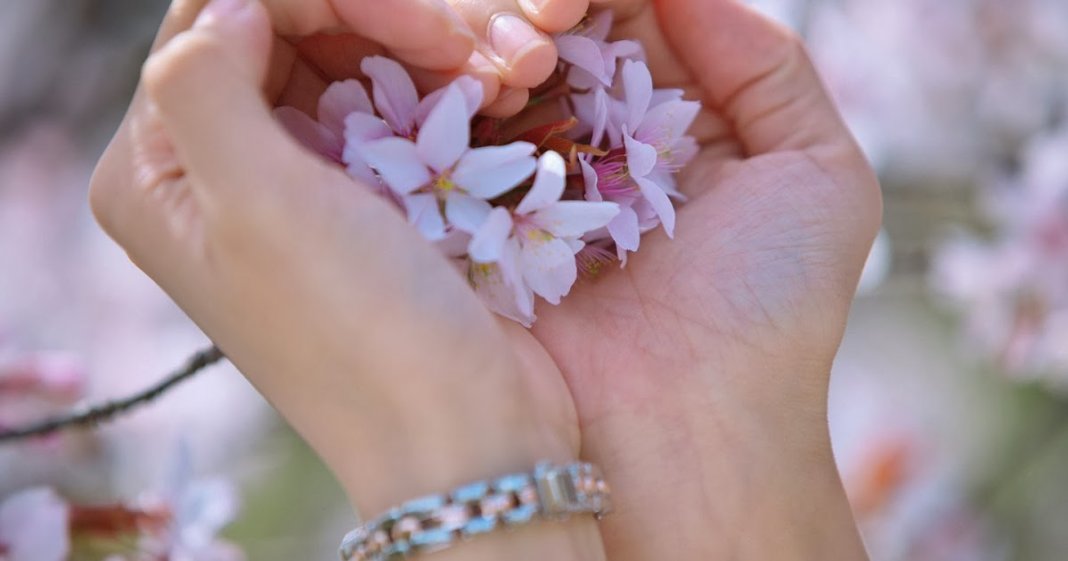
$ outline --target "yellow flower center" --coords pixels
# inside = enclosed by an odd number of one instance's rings
[[[526,234],[528,239],[533,242],[548,242],[554,239],[553,235],[543,230],[534,228],[536,229],[530,229]]]
[[[456,189],[457,185],[452,180],[448,173],[444,173],[434,180],[432,188],[439,193],[448,193]]]
[[[489,278],[494,273],[494,264],[471,263],[471,276],[474,277]]]

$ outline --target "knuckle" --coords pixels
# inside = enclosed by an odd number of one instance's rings
[[[777,22],[769,21],[769,31],[773,36],[772,42],[778,47],[777,51],[780,68],[797,68],[805,66],[811,59],[804,39],[797,31]]]
[[[149,96],[157,99],[164,93],[177,85],[182,78],[188,75],[204,60],[209,60],[222,54],[217,41],[209,35],[188,31],[177,36],[165,47],[148,58],[142,67],[142,82]]]

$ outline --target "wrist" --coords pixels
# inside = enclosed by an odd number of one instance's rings
[[[563,465],[579,459],[578,431],[571,402],[549,406],[531,397],[545,388],[527,388],[551,379],[551,372],[536,372],[529,376],[517,375],[516,361],[502,359],[500,368],[478,368],[483,384],[446,383],[433,388],[434,381],[396,393],[383,393],[374,399],[361,399],[362,407],[336,407],[331,413],[323,403],[306,415],[328,420],[306,435],[339,480],[363,520],[371,520],[410,500],[445,493],[462,485],[513,473],[530,472],[541,460]],[[507,559],[598,561],[604,558],[598,526],[589,515],[558,523],[536,523],[505,534],[493,532],[436,555],[435,560],[461,559],[468,561]],[[492,390],[485,387],[490,380],[514,380],[495,384]]]
[[[561,465],[578,459],[577,447],[560,434],[547,430],[538,423],[481,420],[470,412],[460,419],[445,411],[435,414],[424,411],[415,424],[409,419],[369,424],[378,430],[351,433],[344,450],[332,453],[328,464],[346,491],[352,503],[365,518],[373,517],[399,504],[421,496],[444,492],[472,481],[531,470],[538,462],[548,460]]]
[[[749,356],[743,360],[696,365],[678,364],[671,377],[660,379],[655,388],[642,391],[643,401],[630,407],[613,407],[583,426],[584,453],[593,458],[611,458],[610,472],[617,514],[605,520],[603,530],[612,560],[633,561],[654,558],[759,561],[806,561],[812,559],[863,561],[866,557],[834,461],[826,418],[826,374],[797,360],[791,365]],[[673,530],[642,535],[632,532],[636,528],[663,527],[666,523]]]
[[[557,464],[569,463],[578,456],[575,447],[551,433],[543,433],[529,427],[484,426],[482,430],[458,429],[440,423],[435,429],[401,446],[394,445],[391,453],[348,470],[335,469],[363,520],[370,520],[408,501],[426,496],[445,494],[460,486],[513,473],[530,472],[540,460],[550,460]],[[509,532],[493,531],[436,554],[433,558],[442,560],[487,561],[501,559],[539,561],[546,559],[565,561],[602,561],[604,557],[599,530],[592,515],[582,515],[560,522],[536,522],[518,527]]]
[[[831,365],[829,361],[789,351],[778,356],[745,359],[732,364],[724,371],[741,373],[752,384],[734,384],[732,393],[717,401],[717,412],[705,418],[704,422],[721,427],[730,420],[727,438],[736,457],[731,459],[727,468],[713,472],[714,481],[710,488],[725,490],[719,499],[737,512],[724,517],[735,525],[727,531],[742,538],[730,556],[741,561],[806,561],[812,559],[833,559],[845,561],[864,561],[868,559],[834,458],[827,417],[827,397]]]

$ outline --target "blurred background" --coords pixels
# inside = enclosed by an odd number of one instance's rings
[[[884,182],[887,224],[870,262],[833,378],[831,418],[836,454],[875,561],[1062,561],[1068,558],[1068,1],[1056,0],[761,0],[755,4],[805,35],[832,91]],[[6,0],[0,4],[0,427],[12,427],[51,413],[132,393],[158,380],[208,341],[96,226],[85,203],[89,173],[123,113],[166,1],[154,0]],[[0,449],[0,543],[16,532],[40,532],[61,505],[89,532],[75,543],[76,561],[144,559],[138,552],[167,551],[178,561],[333,559],[338,538],[354,520],[334,480],[236,372],[222,365],[146,409],[93,432],[77,432]],[[12,518],[31,504],[35,518]]]

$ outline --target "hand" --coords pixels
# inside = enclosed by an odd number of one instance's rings
[[[267,97],[273,104],[292,106],[312,113],[319,96],[331,82],[360,77],[359,63],[365,56],[388,51],[392,56],[409,64],[409,69],[423,90],[437,89],[462,73],[479,78],[485,93],[484,114],[508,117],[523,108],[529,99],[529,89],[543,83],[556,67],[557,53],[549,34],[569,29],[579,22],[589,8],[589,0],[324,0],[261,0],[271,15],[275,35],[272,60],[266,83]],[[175,0],[161,35],[161,41],[188,27],[208,0]]]
[[[190,315],[323,457],[359,508],[370,516],[425,493],[441,492],[474,479],[529,469],[539,460],[569,461],[578,457],[578,424],[572,401],[559,370],[527,333],[510,340],[506,333],[523,331],[493,318],[445,258],[419,236],[393,207],[334,167],[305,151],[275,122],[260,86],[268,73],[272,40],[269,15],[260,3],[219,1],[197,15],[173,10],[145,68],[141,87],[121,128],[99,164],[91,185],[92,206],[103,226]],[[592,518],[491,537],[442,555],[440,559],[603,560],[601,539]]]
[[[680,209],[674,241],[657,232],[647,235],[625,269],[606,274],[597,282],[578,286],[560,308],[541,307],[534,333],[566,375],[581,418],[583,455],[605,467],[616,491],[617,513],[602,523],[608,557],[614,561],[659,559],[712,560],[865,559],[833,461],[826,422],[828,379],[862,267],[882,218],[878,182],[823,89],[799,39],[734,0],[615,0],[619,36],[642,39],[648,51],[650,66],[660,87],[682,87],[708,107],[695,129],[705,148],[682,179],[681,188],[691,199]]]
[[[783,552],[820,552],[831,558],[861,555],[828,450],[824,419],[826,378],[865,249],[879,221],[872,175],[828,103],[796,43],[733,2],[659,2],[659,13],[675,34],[671,46],[683,53],[688,44],[696,51],[684,61],[672,60],[654,14],[645,4],[627,27],[650,43],[653,66],[662,83],[689,84],[716,108],[705,116],[706,148],[685,186],[695,199],[682,213],[678,241],[645,240],[656,247],[636,257],[627,270],[580,289],[559,309],[545,309],[536,334],[544,348],[524,332],[505,325],[514,355],[531,387],[534,426],[563,426],[548,433],[576,434],[566,392],[563,394],[545,349],[563,366],[585,427],[583,445],[587,456],[603,462],[614,479],[623,511],[608,521],[606,541],[614,559],[637,559],[673,555],[692,560],[730,555],[787,559]],[[235,74],[233,60],[211,56],[219,46],[187,39],[156,58],[157,80],[151,94],[163,123],[152,118],[150,104],[137,102],[94,180],[94,205],[114,236],[206,327],[324,455],[359,503],[371,504],[363,476],[405,453],[404,446],[366,436],[337,435],[337,427],[353,416],[348,368],[384,350],[374,344],[414,334],[445,339],[425,347],[407,341],[399,370],[372,377],[401,406],[381,408],[396,418],[414,414],[391,385],[408,385],[421,358],[447,355],[468,363],[465,341],[455,327],[468,319],[430,321],[417,329],[429,309],[469,308],[435,260],[398,223],[398,219],[349,189],[347,177],[311,164],[267,125],[262,103],[250,102],[256,77]],[[322,341],[306,334],[361,326],[351,316],[378,312],[386,318],[377,334],[354,331],[351,339]],[[399,489],[388,484],[408,478],[438,490],[446,488],[424,474],[402,473],[377,480],[379,503]],[[411,314],[382,313],[382,298],[368,298],[359,288],[373,286],[387,294],[399,281],[406,289],[388,302]],[[821,509],[823,531],[810,535],[802,507]],[[265,309],[268,325],[234,325],[231,318]],[[442,395],[437,384],[420,394],[433,412]],[[749,542],[709,539],[707,524],[710,519],[721,536],[748,536]],[[381,249],[349,241],[373,236],[392,243]],[[441,413],[434,420],[465,420],[466,410]],[[456,427],[451,421],[434,433],[440,443]],[[488,466],[484,449],[466,469]],[[177,143],[178,159],[167,156],[166,137]],[[212,279],[182,278],[205,268]],[[308,186],[298,196],[284,178]],[[290,309],[312,301],[311,312]],[[293,384],[295,371],[311,383]],[[412,435],[430,433],[425,422]],[[788,137],[786,127],[807,133]],[[238,56],[237,71],[250,64]],[[204,84],[229,85],[204,91]]]

